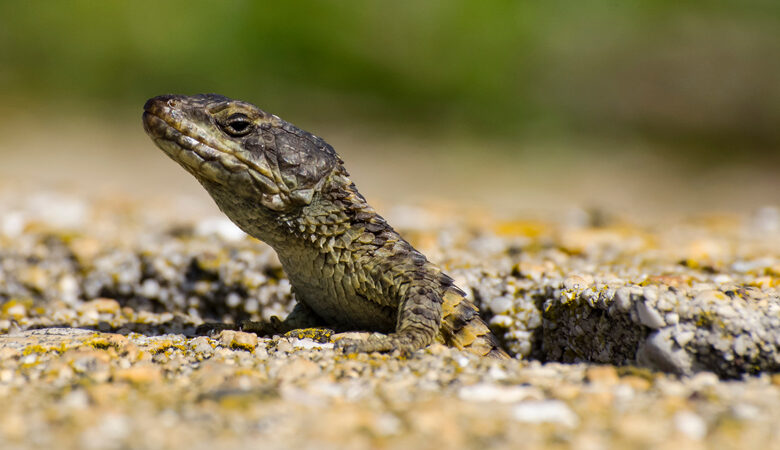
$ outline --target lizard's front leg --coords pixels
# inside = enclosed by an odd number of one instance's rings
[[[323,320],[306,305],[301,302],[297,302],[293,310],[284,320],[280,320],[277,316],[273,316],[269,322],[248,321],[242,321],[238,324],[216,323],[205,323],[199,326],[196,330],[196,335],[210,335],[215,334],[223,330],[237,330],[254,333],[260,336],[267,336],[283,334],[296,329],[322,327],[324,324]]]
[[[388,335],[376,333],[371,335],[367,340],[343,339],[336,342],[336,348],[340,349],[345,353],[372,352],[391,352],[397,350],[404,354],[409,354],[430,344],[439,331],[442,315],[442,297],[432,288],[423,285],[411,287],[399,307],[396,331]]]

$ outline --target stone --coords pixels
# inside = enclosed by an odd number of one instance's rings
[[[458,397],[464,401],[481,402],[506,403],[514,403],[525,400],[540,400],[544,399],[544,394],[537,389],[521,386],[504,386],[491,383],[481,383],[462,387],[458,392]]]
[[[662,315],[655,309],[648,305],[647,301],[637,302],[637,312],[641,323],[646,326],[653,329],[658,329],[664,327],[666,324]]]
[[[682,411],[674,415],[673,422],[676,430],[692,440],[701,440],[706,436],[707,430],[707,423],[698,415],[689,411]]]
[[[591,383],[609,385],[613,385],[617,383],[619,379],[616,369],[612,366],[590,366],[586,371],[585,378]]]
[[[124,369],[117,370],[113,374],[113,379],[117,381],[129,382],[135,384],[147,384],[158,383],[162,378],[161,370],[157,367],[151,364],[137,364],[137,365]]]
[[[258,339],[257,335],[253,333],[241,332],[235,332],[230,347],[236,349],[240,349],[250,351],[254,350],[257,347]]]
[[[206,356],[210,356],[214,353],[214,349],[210,343],[210,339],[204,336],[200,336],[193,339],[190,343],[191,348],[198,354]]]
[[[403,235],[426,242],[428,259],[439,262],[480,309],[514,359],[490,361],[438,344],[406,356],[379,354],[346,355],[334,350],[331,338],[365,339],[370,333],[314,334],[307,330],[257,341],[252,351],[234,346],[247,337],[232,332],[213,338],[191,336],[203,321],[265,320],[274,315],[285,318],[296,299],[272,249],[250,238],[228,240],[218,232],[197,233],[195,226],[205,215],[177,197],[152,195],[136,206],[112,195],[104,204],[75,196],[89,209],[79,229],[67,231],[42,224],[29,208],[29,194],[0,179],[0,223],[13,214],[23,221],[12,238],[0,233],[0,439],[6,447],[228,448],[264,446],[270,448],[389,448],[490,446],[542,448],[559,445],[587,448],[718,448],[725,447],[764,448],[776,431],[780,361],[780,296],[777,273],[780,236],[750,227],[747,218],[716,223],[673,218],[661,226],[608,223],[576,229],[575,246],[560,245],[572,228],[554,221],[537,224],[533,235],[491,234],[489,214],[470,214],[459,205],[450,217],[436,208],[419,208],[437,221],[422,233],[411,220]],[[686,245],[697,238],[718,252],[685,255]],[[170,200],[171,210],[155,205]],[[641,361],[651,369],[633,367]]]
[[[108,298],[99,298],[83,303],[79,310],[83,312],[93,310],[99,313],[112,314],[116,314],[120,312],[120,304],[116,300]]]
[[[650,334],[637,351],[637,360],[640,364],[652,369],[665,371],[681,375],[690,375],[693,371],[693,364],[690,355],[682,348],[672,341],[673,329],[663,329]]]
[[[572,275],[565,279],[563,283],[563,288],[570,290],[582,290],[588,287],[590,283],[585,277],[577,275]]]
[[[536,424],[543,423],[551,423],[561,425],[570,428],[576,427],[579,423],[579,418],[564,402],[557,400],[545,400],[541,401],[529,401],[520,403],[514,406],[512,410],[512,414],[514,419],[521,422]]]
[[[295,358],[282,366],[277,373],[277,376],[281,379],[288,382],[295,381],[302,378],[306,378],[309,379],[321,373],[321,369],[319,365],[303,358]]]

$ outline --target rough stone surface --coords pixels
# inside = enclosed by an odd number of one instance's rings
[[[718,217],[642,226],[615,219],[592,227],[581,220],[498,220],[455,212],[429,213],[425,227],[416,228],[414,218],[399,218],[402,233],[432,260],[440,263],[475,300],[514,360],[500,362],[480,359],[437,344],[404,359],[391,355],[341,355],[333,350],[333,342],[345,336],[313,329],[268,338],[230,331],[211,338],[192,334],[202,321],[259,320],[287,313],[295,299],[271,249],[242,235],[220,218],[178,220],[148,205],[125,201],[95,202],[59,193],[34,193],[35,199],[0,190],[0,404],[0,445],[4,448],[209,448],[266,446],[270,448],[439,447],[541,447],[564,444],[579,447],[768,447],[780,442],[780,269],[780,230],[752,217]]]

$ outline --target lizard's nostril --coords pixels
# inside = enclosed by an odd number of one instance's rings
[[[152,98],[148,100],[147,100],[144,105],[143,107],[144,111],[148,112],[149,111],[154,107],[154,103],[156,103],[156,98]]]
[[[148,112],[152,112],[156,109],[163,107],[175,107],[177,96],[175,95],[163,95],[151,98],[146,102],[144,106],[144,110]]]

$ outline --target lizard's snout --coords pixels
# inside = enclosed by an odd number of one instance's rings
[[[230,102],[230,99],[218,94],[201,94],[190,96],[170,94],[166,94],[151,98],[144,104],[144,111],[153,114],[159,114],[164,111],[169,110],[178,110],[192,108],[199,109],[215,104],[224,104]]]
[[[144,104],[143,122],[145,131],[153,137],[161,137],[165,135],[165,131],[169,126],[165,120],[171,120],[173,116],[181,107],[182,95],[168,95],[162,95],[151,98]]]

